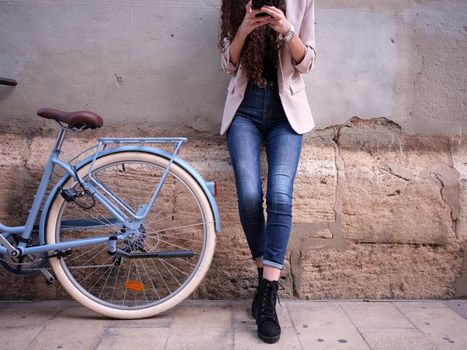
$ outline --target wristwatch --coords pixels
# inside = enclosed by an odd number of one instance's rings
[[[295,33],[295,29],[292,23],[291,26],[288,32],[284,35],[283,36],[281,32],[279,35],[279,39],[281,40],[283,40],[287,43],[289,43],[292,39]]]

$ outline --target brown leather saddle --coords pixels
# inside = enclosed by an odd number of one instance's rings
[[[58,122],[67,124],[70,128],[83,129],[92,129],[99,128],[103,126],[103,119],[98,115],[92,112],[88,111],[65,112],[57,109],[49,108],[42,108],[37,111],[38,116],[43,118],[55,120]]]

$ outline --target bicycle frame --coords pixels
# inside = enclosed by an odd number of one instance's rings
[[[114,220],[129,229],[129,231],[116,236],[118,240],[124,239],[129,232],[138,228],[148,215],[167,176],[171,165],[175,162],[186,168],[202,186],[211,204],[215,217],[217,233],[221,230],[218,208],[211,194],[212,190],[207,187],[212,186],[212,182],[207,183],[186,163],[177,156],[180,147],[188,140],[184,137],[134,138],[99,138],[96,147],[96,152],[90,157],[81,162],[87,164],[91,163],[88,172],[89,181],[85,181],[77,176],[76,167],[69,162],[65,162],[59,159],[61,149],[67,130],[63,126],[59,131],[53,148],[46,165],[29,214],[24,226],[16,226],[10,227],[0,223],[0,254],[9,254],[13,256],[42,253],[49,251],[63,250],[102,243],[109,241],[109,236],[95,237],[75,240],[49,245],[45,245],[44,234],[44,228],[48,209],[55,195],[60,195],[57,191],[61,190],[64,183],[71,177],[77,181],[81,181],[85,189],[114,216]],[[115,152],[126,150],[138,150],[161,154],[170,160],[156,188],[148,203],[142,206],[135,212],[132,208],[97,179],[93,177],[91,173],[97,159],[101,156],[109,154],[108,145],[115,144],[119,146],[111,150]],[[38,217],[54,170],[57,165],[67,173],[51,192],[48,199],[43,208],[39,228],[39,234],[40,244],[32,247],[26,247],[33,233],[34,225]],[[122,147],[119,145],[138,145],[144,143],[175,143],[173,154],[156,148],[143,146]],[[10,234],[21,235],[20,241],[15,248],[6,239]],[[107,194],[111,199],[106,198]]]

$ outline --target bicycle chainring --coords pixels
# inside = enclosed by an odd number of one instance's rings
[[[40,272],[40,269],[46,267],[47,261],[45,253],[40,253],[38,254],[29,254],[25,256],[21,256],[16,258],[12,257],[8,254],[0,255],[0,264],[4,269],[13,274],[23,276],[31,275],[35,273]],[[12,246],[16,247],[19,241],[19,236],[15,235],[10,235],[7,239]],[[32,246],[37,245],[35,241],[38,239],[31,239],[27,246]]]

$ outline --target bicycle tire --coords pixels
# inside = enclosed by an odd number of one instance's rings
[[[184,283],[180,284],[176,277],[167,267],[167,262],[163,264],[180,286],[177,290],[171,291],[166,281],[163,282],[169,291],[167,295],[157,300],[148,301],[146,290],[144,293],[147,303],[143,305],[136,305],[137,290],[145,287],[139,271],[140,282],[130,279],[132,260],[123,258],[124,263],[119,262],[112,298],[115,292],[115,285],[119,284],[120,268],[129,260],[128,276],[124,286],[124,295],[122,305],[118,305],[114,302],[102,299],[103,290],[98,297],[91,290],[96,287],[89,288],[84,281],[78,281],[76,276],[81,268],[96,268],[93,272],[87,274],[84,280],[89,279],[99,268],[107,267],[108,276],[102,289],[107,291],[107,283],[113,271],[113,267],[107,266],[108,260],[100,266],[86,265],[71,266],[72,257],[50,258],[50,265],[58,281],[71,297],[87,308],[105,316],[121,319],[136,319],[154,316],[174,307],[192,294],[205,276],[212,261],[215,249],[216,239],[214,220],[214,216],[208,199],[202,188],[190,173],[176,163],[172,163],[167,179],[161,189],[161,194],[165,187],[169,186],[168,181],[177,179],[193,194],[193,200],[197,203],[203,218],[203,235],[202,248],[199,253],[199,258],[194,269]],[[96,176],[115,165],[121,165],[127,174],[126,166],[139,163],[165,169],[170,161],[166,158],[152,153],[140,151],[123,151],[104,156],[97,159],[91,173]],[[66,201],[58,192],[51,204],[46,223],[46,240],[48,244],[63,242],[67,235],[64,217],[67,213],[75,210],[76,203]],[[146,242],[150,234],[145,233],[142,238],[143,242],[126,242],[125,249],[157,248]],[[159,297],[158,287],[155,286],[156,280],[149,270],[144,268],[146,275],[146,286],[151,285]],[[135,305],[124,305],[126,293],[129,289],[129,294],[135,293]],[[77,171],[81,178],[86,178],[90,164],[86,164]],[[102,248],[102,254],[98,256],[100,250],[91,258],[100,262],[104,255],[108,255],[105,244]],[[70,177],[62,188],[68,188],[77,185],[74,179]],[[151,237],[154,241],[158,235],[157,247],[163,242],[161,230]],[[156,265],[156,261],[162,264],[161,260],[151,259],[161,278],[162,276]],[[186,203],[190,201],[180,192],[176,197],[180,196]],[[142,191],[144,183],[140,180],[139,185]],[[133,283],[132,289],[129,288],[129,280]],[[131,186],[125,186],[124,190],[128,191]],[[79,259],[80,255],[75,255],[73,259]],[[174,237],[180,233],[170,234]],[[102,277],[96,283],[100,283],[100,288]],[[185,239],[179,236],[174,239]],[[70,270],[77,271],[75,275]],[[123,291],[118,290],[117,295]],[[174,214],[179,213],[174,209]],[[150,288],[146,287],[149,294]],[[83,254],[89,254],[85,250]]]

